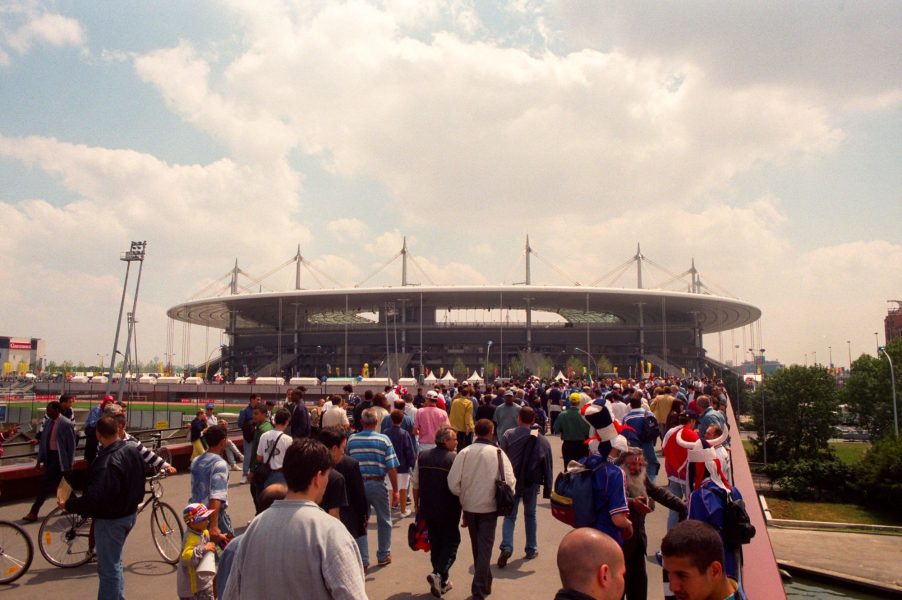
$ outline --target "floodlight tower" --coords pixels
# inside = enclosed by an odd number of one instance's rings
[[[118,343],[125,298],[128,286],[128,281],[131,263],[138,261],[142,267],[145,254],[146,241],[132,241],[130,245],[129,251],[125,252],[120,255],[120,260],[126,262],[127,266],[118,316],[113,349],[110,355],[111,359],[108,374],[105,393],[109,396],[111,390],[112,374],[114,370],[115,366],[116,355],[118,351]],[[136,285],[135,302],[137,301],[137,287]],[[139,270],[138,286],[140,282],[140,268]],[[128,349],[129,340],[126,345]]]

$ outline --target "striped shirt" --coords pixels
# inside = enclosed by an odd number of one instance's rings
[[[370,430],[364,430],[351,436],[347,442],[346,454],[357,460],[360,466],[360,470],[363,477],[384,477],[388,470],[398,468],[400,464],[391,441],[386,435]]]

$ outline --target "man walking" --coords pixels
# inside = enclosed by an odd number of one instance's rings
[[[469,397],[469,388],[465,383],[460,389],[458,394],[452,401],[448,420],[457,433],[458,447],[458,453],[471,443],[474,430],[474,417],[475,409],[473,401]]]
[[[258,455],[261,448],[260,441],[264,433],[273,429],[272,425],[268,418],[268,412],[266,406],[258,402],[252,412],[252,422],[254,426],[254,431],[251,446],[244,452],[252,455],[248,480],[251,483],[250,490],[256,508],[257,506],[257,497],[259,493],[263,489],[264,481],[259,481],[254,478],[253,473],[259,463]]]
[[[42,477],[40,490],[29,512],[23,517],[23,521],[29,523],[37,520],[40,509],[47,497],[56,490],[61,481],[72,469],[75,457],[76,435],[72,421],[61,414],[61,403],[57,401],[50,401],[46,409],[46,424],[38,445],[37,468],[44,466],[44,472]]]
[[[495,409],[493,420],[494,420],[497,436],[499,441],[507,431],[517,426],[517,418],[522,406],[514,402],[515,394],[513,390],[509,389],[505,393],[504,398],[504,402]]]
[[[201,503],[211,510],[209,532],[210,540],[215,543],[226,542],[235,535],[226,509],[228,504],[228,464],[221,456],[228,441],[225,426],[215,425],[208,428],[204,434],[207,444],[206,452],[191,462],[191,495],[188,503]]]
[[[144,464],[138,449],[132,444],[120,439],[115,417],[105,416],[96,423],[96,433],[101,448],[90,468],[87,485],[81,497],[70,497],[65,503],[59,502],[60,507],[69,512],[93,518],[96,556],[99,581],[98,600],[124,600],[124,579],[122,569],[122,552],[125,541],[136,520],[137,507],[144,495]]]
[[[343,475],[347,501],[346,505],[340,507],[339,517],[357,543],[358,547],[367,547],[366,531],[369,514],[369,504],[367,500],[364,482],[358,461],[345,453],[348,437],[348,432],[346,428],[334,426],[322,429],[318,434],[319,440],[328,448],[333,464],[333,469]]]
[[[399,499],[397,471],[399,462],[390,439],[383,434],[377,432],[378,416],[374,408],[363,410],[361,417],[362,431],[351,436],[347,443],[346,453],[359,462],[366,492],[367,502],[376,511],[378,540],[377,559],[379,566],[386,566],[392,562],[391,551],[391,541],[392,525],[389,498],[385,484],[385,478],[387,474],[391,484],[391,505],[397,504]],[[369,568],[369,553],[365,538],[360,550],[364,568]]]
[[[242,449],[243,453],[242,476],[240,483],[246,483],[248,480],[248,474],[253,457],[251,451],[251,447],[254,437],[256,426],[253,421],[253,408],[259,404],[261,398],[259,394],[251,394],[247,405],[240,410],[238,418],[237,424],[242,433],[244,443]]]
[[[516,480],[511,463],[504,452],[493,444],[494,426],[491,421],[481,420],[476,423],[475,430],[477,438],[474,443],[461,450],[455,459],[448,476],[448,485],[451,492],[460,497],[466,525],[469,531],[474,562],[474,576],[471,586],[471,594],[475,600],[482,600],[491,593],[492,577],[490,564],[498,517],[495,493],[495,482],[501,469],[508,487],[513,491],[516,485]]]
[[[461,537],[458,524],[461,513],[460,501],[456,495],[452,494],[448,486],[448,476],[456,455],[456,432],[448,425],[440,427],[433,439],[435,443],[433,448],[421,452],[412,475],[412,486],[415,513],[425,520],[430,539],[432,572],[426,577],[433,596],[440,597],[452,589],[452,584],[449,578],[450,569],[455,561]]]
[[[449,424],[447,412],[437,407],[436,402],[439,395],[437,391],[431,390],[426,393],[425,402],[425,406],[418,410],[414,422],[414,432],[418,436],[420,449],[423,450],[429,450],[437,446],[434,442],[436,434],[441,427]]]
[[[242,538],[223,595],[224,600],[277,600],[301,597],[312,600],[358,600],[366,598],[363,567],[356,544],[342,523],[324,512],[317,505],[324,494],[332,461],[329,452],[319,441],[304,437],[294,441],[285,454],[283,465],[288,491],[284,500],[277,500],[251,522]]]
[[[524,407],[519,411],[517,427],[506,432],[500,439],[500,446],[510,459],[517,480],[512,514],[504,517],[502,528],[502,539],[498,561],[499,568],[504,568],[513,551],[513,540],[518,508],[522,500],[524,511],[524,523],[526,535],[525,558],[530,560],[538,556],[536,507],[539,485],[543,486],[543,498],[550,498],[553,481],[551,447],[545,436],[539,434],[539,429],[534,426],[535,413],[531,407]]]
[[[565,470],[570,461],[577,461],[587,455],[588,447],[585,442],[589,435],[590,428],[587,422],[582,418],[579,409],[580,393],[574,393],[570,395],[568,409],[560,414],[553,428],[553,433],[560,434],[562,442],[562,454]]]

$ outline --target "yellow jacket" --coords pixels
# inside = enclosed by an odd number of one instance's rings
[[[450,426],[456,431],[460,432],[469,433],[475,430],[473,402],[469,397],[463,396],[456,396],[452,401],[449,419]]]

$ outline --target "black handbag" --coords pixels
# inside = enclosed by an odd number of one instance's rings
[[[514,492],[508,485],[505,478],[501,453],[502,449],[497,449],[498,467],[498,474],[495,481],[495,496],[498,516],[508,516],[513,512],[514,506]]]
[[[263,485],[268,479],[272,472],[270,465],[270,462],[279,440],[285,433],[281,433],[276,439],[265,461],[265,462],[257,464],[254,470],[254,480],[256,484]]]

